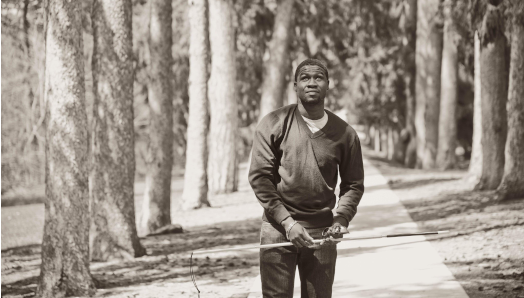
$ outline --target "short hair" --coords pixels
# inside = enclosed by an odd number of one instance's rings
[[[297,67],[295,73],[295,83],[297,80],[297,78],[300,71],[304,66],[311,65],[317,66],[321,68],[325,75],[327,80],[329,80],[329,76],[327,68],[324,62],[320,60],[312,58],[307,58],[307,59],[301,62]]]

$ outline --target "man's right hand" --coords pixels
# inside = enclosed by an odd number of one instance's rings
[[[313,239],[309,234],[304,227],[302,227],[299,223],[295,223],[289,232],[289,239],[293,244],[295,247],[299,248],[304,247],[308,247],[314,245]],[[289,218],[285,220],[284,219],[283,224],[284,228],[287,230],[289,227],[294,221],[293,219]]]

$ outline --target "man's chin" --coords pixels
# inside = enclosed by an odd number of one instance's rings
[[[323,99],[319,98],[306,98],[304,99],[300,99],[301,103],[304,105],[313,106],[321,104],[323,104]]]

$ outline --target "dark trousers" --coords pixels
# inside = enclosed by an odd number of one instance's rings
[[[323,297],[331,297],[336,264],[337,252],[335,245],[326,245],[318,249],[304,248],[299,249],[293,246],[273,248],[260,249],[260,267],[263,298],[285,298],[293,296],[294,280],[297,265],[301,282],[301,297],[306,298]],[[283,227],[264,222],[263,221],[261,229],[261,244],[268,244],[286,242],[285,231]],[[308,233],[315,239],[321,238],[321,233],[324,228],[317,229],[307,229]]]

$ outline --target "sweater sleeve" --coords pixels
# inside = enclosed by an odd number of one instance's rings
[[[280,223],[286,218],[290,216],[290,214],[283,204],[281,195],[278,191],[276,186],[280,178],[278,174],[278,168],[280,163],[278,149],[278,138],[281,131],[278,118],[269,116],[261,121],[256,130],[253,143],[251,163],[249,173],[249,182],[260,204],[266,210],[267,214],[273,218],[276,222]]]
[[[353,219],[357,211],[357,207],[360,201],[364,191],[364,173],[361,149],[360,141],[357,135],[355,135],[353,140],[349,145],[349,147],[343,156],[340,166],[340,174],[341,178],[340,189],[340,197],[338,207],[335,215],[346,219],[348,223]]]

